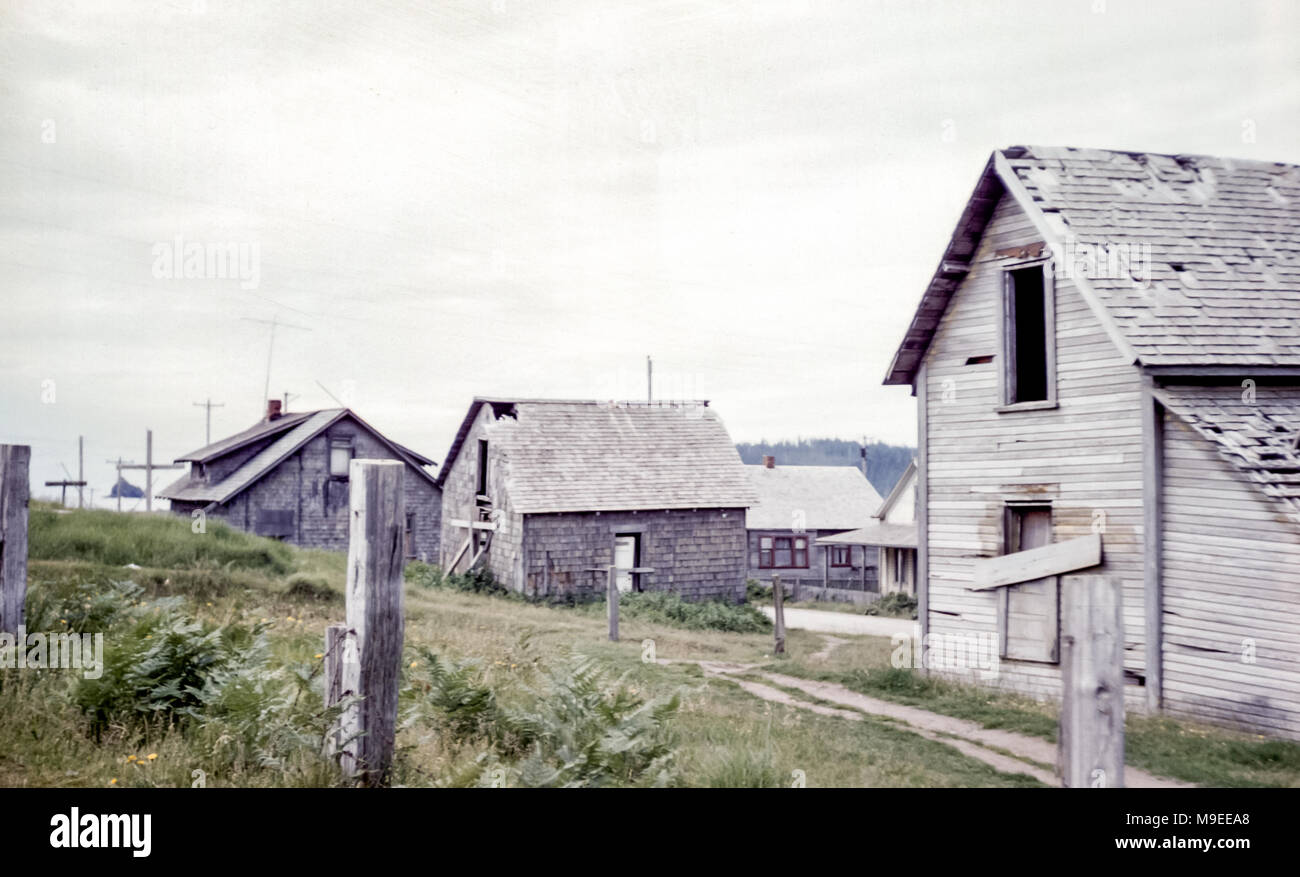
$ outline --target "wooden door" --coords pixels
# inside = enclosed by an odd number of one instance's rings
[[[639,536],[635,534],[620,534],[615,537],[614,563],[615,567],[615,578],[618,590],[623,593],[630,592],[633,587],[633,574],[631,570],[638,565],[639,545]]]
[[[1052,576],[1000,589],[1002,657],[1015,660],[1055,662],[1059,659],[1059,606],[1058,577]],[[1052,542],[1051,509],[1044,506],[1011,507],[1008,517],[1007,550],[1011,553],[1044,546]]]

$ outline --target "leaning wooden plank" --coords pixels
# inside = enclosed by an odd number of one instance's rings
[[[1011,585],[1099,565],[1102,554],[1102,542],[1099,533],[997,557],[974,559],[972,590],[982,590]]]

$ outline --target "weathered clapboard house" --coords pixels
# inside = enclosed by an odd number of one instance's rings
[[[800,593],[824,599],[834,595],[806,589],[813,588],[875,592],[877,583],[877,550],[852,544],[821,545],[818,538],[865,526],[882,500],[860,469],[848,466],[777,466],[774,456],[765,455],[762,464],[745,466],[758,498],[746,514],[749,577],[768,583],[775,572],[786,583],[799,586]]]
[[[1278,163],[1081,149],[1013,147],[992,153],[889,369],[886,384],[912,385],[919,409],[918,497],[920,620],[926,634],[996,633],[1002,658],[998,684],[1038,695],[1059,696],[1059,594],[1070,572],[1122,578],[1127,702],[1134,706],[1300,737],[1300,219],[1300,167]],[[1028,581],[1014,553],[1042,547],[1058,574]]]
[[[266,418],[248,429],[176,459],[191,464],[187,474],[158,494],[169,501],[172,513],[189,517],[199,510],[239,528],[306,547],[345,551],[348,547],[349,467],[352,458],[400,460],[407,464],[403,481],[406,517],[404,550],[408,558],[436,562],[440,538],[441,492],[435,476],[427,468],[434,462],[388,439],[347,408],[282,414],[280,400],[270,400]]]
[[[621,590],[669,590],[688,598],[745,599],[745,510],[756,499],[740,458],[720,418],[706,403],[606,403],[579,401],[477,398],[471,404],[457,432],[439,477],[443,492],[442,567],[454,573],[484,568],[499,582],[529,597],[557,600],[582,599],[605,592],[608,566],[617,566],[616,580]]]

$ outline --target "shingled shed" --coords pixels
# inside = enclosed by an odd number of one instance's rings
[[[707,403],[607,403],[584,401],[474,399],[451,446],[439,480],[443,491],[443,568],[456,573],[483,567],[502,583],[530,597],[553,599],[581,598],[604,592],[607,566],[616,565],[619,590],[671,590],[686,597],[743,600],[745,577],[745,509],[756,500],[737,452],[720,418]]]
[[[1081,571],[1119,576],[1124,586],[1125,662],[1129,708],[1166,711],[1300,738],[1300,323],[1300,167],[1280,163],[1069,148],[1014,147],[992,153],[889,369],[886,384],[910,384],[919,401],[918,554],[920,618],[925,634],[996,633],[1003,661],[997,684],[1041,696],[1059,696],[1059,613],[1062,576]],[[1015,581],[1016,553],[1044,548],[1064,570],[1046,578]]]
[[[403,483],[406,513],[404,547],[407,558],[436,561],[440,535],[441,496],[435,475],[427,469],[433,461],[388,439],[347,408],[283,413],[280,400],[269,400],[266,418],[245,430],[176,459],[190,464],[189,472],[158,494],[169,501],[172,513],[191,518],[197,510],[239,528],[306,547],[343,551],[348,549],[349,467],[352,458],[395,459],[407,463]]]

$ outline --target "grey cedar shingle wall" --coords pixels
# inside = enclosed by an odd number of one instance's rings
[[[486,560],[488,569],[497,581],[527,596],[552,599],[583,598],[604,590],[604,575],[592,573],[589,568],[611,564],[615,533],[642,532],[642,564],[658,570],[644,582],[647,590],[675,590],[688,599],[721,598],[738,601],[744,596],[746,534],[743,509],[621,511],[523,515],[514,510],[506,486],[512,462],[501,441],[490,406],[483,406],[468,432],[462,450],[447,471],[443,484],[442,565],[448,565],[466,538],[466,529],[452,526],[451,520],[475,520],[479,516],[475,500],[479,438],[489,442],[489,495],[499,520]]]
[[[329,478],[328,465],[330,440],[334,437],[354,439],[354,458],[395,459],[385,445],[351,419],[343,419],[293,453],[258,482],[209,514],[241,529],[284,538],[288,542],[305,547],[344,551],[348,549],[348,481]],[[437,487],[408,466],[403,477],[406,511],[413,512],[414,546],[416,559],[437,562],[441,527],[441,501]],[[185,516],[207,504],[172,502],[172,512]],[[284,521],[290,522],[285,533]]]
[[[636,533],[641,535],[641,565],[655,568],[655,572],[642,577],[642,590],[675,592],[687,599],[721,599],[742,603],[745,591],[745,544],[744,509],[717,509],[528,515],[525,520],[524,591],[527,595],[555,599],[571,596],[580,598],[603,592],[606,575],[589,570],[612,563],[615,534]]]
[[[830,548],[815,545],[817,537],[843,532],[839,530],[807,530],[800,535],[808,539],[808,568],[767,569],[760,566],[760,538],[765,536],[794,538],[797,534],[790,530],[756,530],[748,530],[748,576],[763,583],[770,583],[773,572],[780,574],[783,582],[797,581],[819,586],[823,583],[826,566],[825,554]],[[878,551],[876,547],[851,546],[852,567],[829,567],[829,581],[831,585],[861,590],[863,578],[863,556],[865,552],[866,562],[865,578],[867,590],[876,590],[878,581]]]
[[[498,513],[498,528],[492,535],[491,546],[487,556],[487,568],[498,582],[511,584],[517,591],[521,573],[522,517],[513,511],[505,485],[509,462],[498,443],[493,440],[495,423],[490,406],[484,405],[467,434],[461,451],[446,472],[443,484],[442,542],[442,566],[447,569],[466,539],[467,529],[452,525],[452,520],[471,521],[478,520],[479,512],[475,500],[477,483],[478,441],[486,437],[489,442],[489,482],[488,493],[492,501],[491,510]]]

